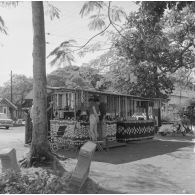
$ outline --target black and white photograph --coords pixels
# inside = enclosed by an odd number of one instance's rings
[[[0,1],[0,194],[195,194],[195,1]]]

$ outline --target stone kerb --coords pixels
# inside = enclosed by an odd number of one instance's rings
[[[18,165],[16,157],[16,151],[13,147],[12,149],[10,148],[6,148],[1,150],[0,151],[0,156],[2,167],[2,172],[5,172],[7,170],[12,170],[16,172],[20,172],[20,167]]]
[[[86,142],[81,148],[79,153],[78,160],[76,167],[72,175],[71,181],[71,185],[77,186],[77,187],[81,188],[85,182],[88,177],[89,172],[91,163],[94,153],[96,149],[96,144],[90,141]]]

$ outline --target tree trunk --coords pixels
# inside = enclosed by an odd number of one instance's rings
[[[32,142],[30,154],[31,159],[30,160],[32,165],[32,159],[36,161],[40,161],[40,159],[45,159],[50,156],[49,153],[48,135],[47,124],[47,115],[46,108],[47,110],[46,87],[46,57],[45,38],[44,17],[43,2],[32,1],[32,17],[34,34],[33,37],[33,77],[34,81],[33,86],[33,129]]]
[[[27,167],[34,166],[43,166],[47,165],[52,166],[52,170],[55,170],[60,176],[65,171],[56,158],[57,156],[59,159],[59,156],[55,154],[52,154],[49,148],[48,136],[47,117],[47,103],[46,80],[46,57],[45,40],[44,17],[43,2],[39,1],[32,1],[32,17],[34,34],[33,37],[33,80],[34,78],[33,87],[33,129],[31,147],[30,152],[28,158],[21,160],[21,166]],[[66,158],[60,158],[64,160]]]

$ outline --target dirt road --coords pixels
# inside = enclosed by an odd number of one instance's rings
[[[195,145],[192,137],[156,137],[155,139],[147,142],[139,143],[133,143],[129,144],[125,147],[112,149],[108,152],[96,152],[95,154],[94,161],[91,166],[90,177],[102,187],[108,190],[111,190],[117,193],[137,193],[141,194],[146,193],[152,194],[153,193],[195,193],[195,156],[194,149]],[[77,160],[70,160],[67,164],[67,169],[73,170]],[[65,154],[70,157],[75,158],[77,154],[73,153],[67,152]]]
[[[111,149],[109,152],[96,152],[90,171],[90,178],[97,183],[103,188],[113,193],[137,193],[141,194],[146,193],[191,193],[195,193],[195,138],[191,136],[181,137],[183,136],[171,137],[160,137],[156,136],[154,140],[150,140],[145,142],[135,143],[131,143],[124,147]],[[27,153],[29,149],[24,146],[24,127],[16,127],[9,130],[0,129],[0,149],[6,147],[16,147],[18,160],[22,158]],[[64,155],[71,158],[65,162],[66,169],[70,171],[74,169],[77,161],[76,159],[77,155],[75,152],[61,151]],[[96,192],[101,194],[101,191]]]

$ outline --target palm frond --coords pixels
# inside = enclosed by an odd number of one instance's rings
[[[5,25],[5,23],[2,17],[0,15],[0,31],[5,34],[7,34],[7,29]]]
[[[55,49],[51,51],[47,57],[48,58],[51,56],[55,55],[58,51],[60,47],[56,47]]]
[[[89,29],[92,30],[99,30],[103,29],[104,26],[105,28],[105,23],[104,19],[101,18],[97,16],[95,17],[93,17],[92,20],[88,25]]]
[[[73,43],[77,44],[75,43],[77,42],[73,39],[70,39],[70,40],[62,42],[60,45],[50,52],[48,56],[47,57],[48,59],[51,55],[52,56],[56,55],[59,51],[68,51],[70,54],[71,50],[69,48],[74,46]]]
[[[71,39],[70,40],[62,42],[60,45],[60,47],[69,47],[74,46],[71,44],[75,43],[74,44],[78,43],[75,41],[77,40]]]
[[[117,6],[112,6],[111,11],[111,17],[114,22],[120,21],[118,22],[120,22],[122,17],[126,17],[126,15],[125,11],[121,8]]]
[[[52,67],[57,64],[58,58],[56,56],[50,63],[50,64]]]
[[[80,9],[80,14],[82,17],[88,15],[91,11],[92,13],[95,9],[99,9],[103,8],[104,4],[105,5],[103,1],[88,1],[90,2],[85,2],[81,10]]]
[[[47,5],[45,9],[45,13],[47,16],[48,14],[51,20],[52,20],[56,18],[59,19],[60,17],[60,10],[56,7],[48,2],[47,3],[46,1]]]
[[[54,66],[55,65],[59,67],[68,65],[72,65],[72,62],[74,62],[74,55],[72,54],[70,49],[69,48],[70,44],[71,46],[70,42],[76,42],[73,40],[69,40],[71,41],[64,41],[64,42],[60,44],[60,46],[55,48],[48,56],[49,57],[54,56],[54,58],[50,63],[51,66]]]

